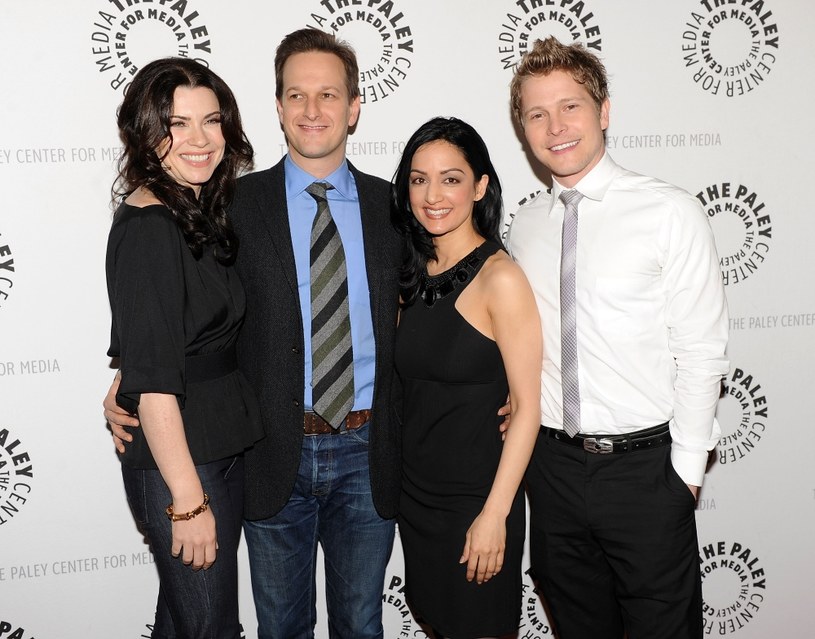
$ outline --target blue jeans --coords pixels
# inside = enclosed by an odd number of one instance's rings
[[[244,522],[255,605],[257,614],[259,639],[312,639],[316,622],[316,550],[319,542],[324,554],[329,636],[333,639],[379,639],[383,638],[382,599],[385,572],[394,540],[394,521],[381,518],[375,510],[371,495],[368,460],[368,436],[370,424],[336,435],[304,436],[298,475],[291,497],[282,510],[270,519]]]
[[[241,639],[241,629],[238,614],[237,552],[241,528],[243,501],[243,456],[239,456],[196,466],[204,490],[210,497],[210,507],[215,515],[218,546],[216,561],[209,569],[196,572],[171,555],[171,523],[165,513],[165,508],[173,499],[158,470],[137,470],[122,464],[124,486],[131,509],[141,531],[150,543],[160,580],[160,585],[153,639]]]

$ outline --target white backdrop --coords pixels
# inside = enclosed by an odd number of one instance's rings
[[[260,169],[277,161],[285,150],[274,107],[273,54],[282,35],[308,24],[337,32],[356,47],[361,64],[364,105],[360,122],[348,145],[348,156],[359,168],[389,179],[404,141],[419,124],[433,115],[457,115],[472,123],[486,138],[505,188],[505,207],[511,211],[541,188],[510,119],[507,97],[512,65],[531,40],[550,34],[587,43],[605,60],[611,76],[612,104],[608,149],[621,165],[674,182],[700,197],[712,218],[732,315],[728,393],[718,409],[724,432],[697,507],[707,635],[743,638],[813,636],[813,622],[805,601],[815,570],[815,468],[806,420],[812,401],[812,362],[815,355],[814,217],[802,195],[811,175],[813,30],[815,6],[802,0],[303,0],[297,2],[237,0],[56,0],[0,2],[0,183],[3,201],[0,217],[0,639],[65,639],[148,636],[157,584],[150,555],[130,517],[100,405],[113,373],[106,357],[110,318],[104,283],[104,249],[110,221],[109,192],[118,145],[114,115],[131,72],[153,58],[174,53],[201,58],[228,81],[237,95]],[[401,552],[398,541],[383,593],[387,639],[423,636],[405,608]],[[520,637],[535,639],[553,635],[527,581]],[[257,637],[245,555],[241,578],[242,618],[248,639]],[[317,636],[326,637],[323,602]]]

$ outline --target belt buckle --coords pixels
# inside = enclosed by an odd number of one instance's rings
[[[584,450],[590,453],[601,454],[606,454],[613,453],[613,442],[608,439],[600,439],[593,437],[587,437],[583,439],[583,446]]]

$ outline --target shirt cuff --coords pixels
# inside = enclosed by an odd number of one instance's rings
[[[696,486],[702,486],[707,465],[708,459],[708,452],[695,452],[679,449],[673,444],[671,452],[671,461],[674,468],[678,475],[686,484]]]

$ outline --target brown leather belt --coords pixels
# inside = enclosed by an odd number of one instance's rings
[[[349,430],[353,430],[357,429],[366,423],[371,420],[371,409],[355,411],[349,412],[341,427],[337,429],[332,428],[330,424],[317,414],[312,412],[308,412],[304,413],[304,435],[310,435],[333,434],[340,434]]]

